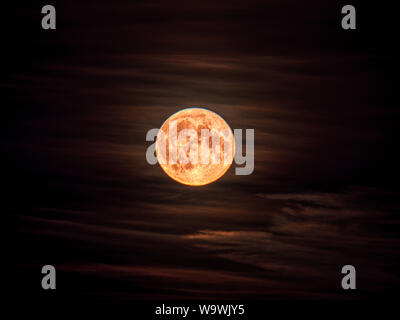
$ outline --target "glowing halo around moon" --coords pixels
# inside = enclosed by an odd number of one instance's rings
[[[221,178],[227,171],[232,163],[235,151],[235,146],[234,137],[231,129],[225,120],[216,113],[204,108],[186,108],[175,113],[166,120],[161,127],[156,142],[156,153],[158,161],[161,167],[168,176],[179,183],[192,186],[202,186],[213,182]],[[189,157],[190,148],[184,149],[184,145],[188,146],[188,143],[197,143],[198,155],[190,159],[197,159],[186,163],[181,160],[179,152],[183,152],[184,156]],[[178,137],[173,143],[171,136],[171,127],[174,123]],[[185,137],[183,142],[179,134],[184,130],[192,132],[192,137]],[[172,152],[172,148],[176,148],[178,156],[175,160],[171,159]],[[209,156],[209,161],[207,163],[201,160],[203,155]],[[212,133],[209,138],[202,136],[207,130]],[[215,145],[213,138],[216,139]]]

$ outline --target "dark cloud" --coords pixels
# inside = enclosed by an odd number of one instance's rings
[[[358,2],[360,29],[347,34],[339,28],[340,7],[336,1],[298,3],[294,1],[205,1],[193,3],[177,1],[55,2],[57,10],[57,31],[50,33],[40,29],[40,10],[33,4],[19,9],[18,16],[25,18],[6,39],[10,43],[0,81],[6,92],[4,99],[5,134],[1,140],[5,153],[6,210],[10,243],[9,264],[16,274],[23,275],[18,281],[37,287],[30,279],[43,264],[55,264],[60,271],[58,280],[66,297],[78,296],[86,299],[213,298],[344,299],[388,296],[398,285],[398,185],[399,177],[396,132],[398,111],[390,99],[395,91],[391,76],[392,56],[387,34],[374,13],[383,11]],[[204,106],[217,112],[234,128],[255,128],[255,172],[250,176],[234,176],[234,165],[222,179],[206,187],[196,188],[180,185],[169,179],[159,167],[146,163],[146,131],[160,126],[173,112],[188,106]],[[340,267],[351,263],[357,267],[360,284],[358,294],[344,296],[340,286]],[[16,18],[17,14],[10,10],[9,17]]]

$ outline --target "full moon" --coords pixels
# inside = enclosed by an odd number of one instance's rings
[[[186,185],[195,186],[202,186],[213,182],[219,179],[224,175],[231,165],[234,155],[235,149],[234,138],[231,129],[225,120],[216,113],[204,108],[186,108],[175,113],[166,120],[161,127],[156,142],[156,153],[158,161],[161,167],[169,177],[178,182]],[[173,159],[172,153],[176,148],[178,156]],[[193,161],[182,161],[182,158],[189,159]],[[182,137],[182,133],[188,134]],[[173,132],[176,132],[174,139]],[[190,153],[195,150],[197,153]],[[212,133],[208,136],[204,134]]]

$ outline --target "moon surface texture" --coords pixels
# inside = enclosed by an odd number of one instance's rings
[[[204,108],[186,108],[175,113],[166,120],[161,127],[156,140],[156,153],[159,164],[168,176],[180,183],[192,186],[201,186],[214,182],[223,176],[229,168],[233,160],[235,149],[234,137],[231,129],[225,120],[216,113]],[[209,136],[204,134],[210,132]],[[187,161],[183,161],[185,157]],[[174,158],[174,151],[176,154]]]

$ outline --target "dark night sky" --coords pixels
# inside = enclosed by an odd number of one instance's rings
[[[4,159],[5,211],[7,219],[7,262],[27,296],[40,293],[40,267],[52,263],[57,269],[57,295],[87,299],[220,298],[273,299],[356,299],[388,297],[399,285],[399,177],[396,130],[399,112],[394,100],[393,61],[394,21],[390,19],[391,9],[380,4],[350,1],[357,9],[358,30],[344,31],[340,27],[342,1],[172,1],[51,1],[57,10],[57,30],[41,30],[41,4],[22,5],[2,11],[2,21],[20,21],[5,32],[1,75],[3,123],[5,133],[1,139]],[[148,129],[159,127],[169,115],[187,106],[203,106],[217,112],[234,128],[255,128],[255,172],[249,176],[234,176],[234,165],[222,179],[208,186],[194,188],[181,185],[168,178],[160,167],[147,164],[145,135]],[[340,289],[341,266],[352,263],[357,269],[358,291],[350,294]]]

